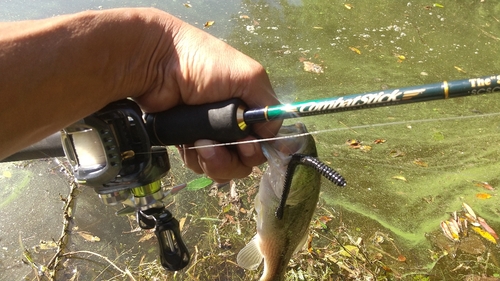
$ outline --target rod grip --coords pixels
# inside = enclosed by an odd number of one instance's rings
[[[145,115],[146,128],[150,137],[152,144],[165,146],[166,145],[191,144],[200,139],[208,139],[220,142],[231,142],[248,136],[250,132],[250,128],[244,121],[243,116],[246,106],[242,100],[234,98],[225,101],[199,105],[190,106],[186,105],[178,106],[163,112],[148,114]]]

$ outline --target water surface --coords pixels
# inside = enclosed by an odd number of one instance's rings
[[[205,30],[259,61],[264,65],[282,102],[289,102],[330,97],[452,80],[499,74],[500,4],[496,1],[442,1],[438,3],[419,1],[247,1],[190,1],[192,8],[186,8],[187,1],[11,1],[1,0],[0,19],[6,21],[41,18],[89,9],[101,9],[130,6],[152,6],[169,12],[200,28],[211,19],[216,23]],[[386,241],[383,247],[389,254],[406,256],[407,262],[398,264],[387,256],[381,260],[405,277],[412,272],[432,273],[434,277],[462,280],[466,274],[489,275],[500,274],[498,248],[481,237],[477,243],[486,247],[485,251],[474,256],[458,251],[455,260],[450,256],[435,260],[443,250],[435,245],[441,233],[439,224],[466,202],[496,230],[500,231],[498,192],[477,186],[477,182],[487,182],[496,188],[499,184],[500,119],[496,94],[390,107],[355,111],[299,119],[312,131],[330,130],[315,135],[320,156],[347,179],[348,187],[341,189],[329,183],[323,183],[319,212],[329,212],[333,219],[327,226],[333,230],[343,229],[352,236],[362,238],[366,243],[380,232],[392,239],[394,246]],[[202,272],[210,272],[213,280],[252,280],[250,275],[235,265],[235,254],[254,233],[251,215],[223,211],[219,204],[222,197],[209,197],[208,190],[180,193],[171,208],[179,218],[186,218],[187,226],[184,234],[198,266],[173,277],[205,280]],[[114,217],[112,208],[101,206],[91,190],[85,190],[78,202],[77,224],[101,237],[102,242],[93,244],[75,240],[74,249],[87,249],[107,255],[121,265],[136,262],[145,254],[147,262],[154,259],[154,241],[136,242],[141,236],[123,234],[130,228],[127,220]],[[4,280],[13,280],[31,272],[30,268],[19,263],[21,253],[12,254],[20,236],[9,221],[2,221],[2,229],[10,228],[9,235],[2,235],[3,256],[9,258],[1,264],[7,274]],[[49,171],[43,165],[35,168],[39,176],[29,175],[13,166],[0,166],[4,170],[11,170],[19,179],[8,183],[26,189],[24,178],[30,178],[29,192],[48,192],[53,201],[59,194],[52,188],[41,191],[39,186]],[[196,177],[181,166],[173,152],[172,180],[179,183]],[[40,239],[49,240],[56,234],[49,234],[43,225],[29,233],[26,247],[36,246]],[[259,179],[249,178],[238,182],[244,208],[250,209],[251,204],[245,194]],[[91,277],[88,265],[75,262],[62,271],[70,277],[79,270]],[[20,201],[1,202],[0,209],[4,216],[15,217],[23,212],[7,204]],[[108,280],[117,275],[101,260],[95,272]],[[345,141],[349,139],[356,139],[373,148],[369,152],[351,148]],[[311,73],[304,70],[304,60],[320,65],[324,73]],[[201,269],[214,255],[224,258],[212,268]],[[334,237],[327,232],[316,237],[318,245]],[[220,224],[228,216],[238,218],[239,224]],[[53,185],[63,189],[68,182],[63,176]],[[232,244],[230,248],[220,247],[217,237]],[[477,259],[489,261],[487,269],[474,263]],[[489,199],[478,199],[477,193],[491,194]],[[336,268],[330,259],[324,268]],[[53,213],[46,212],[46,220],[52,221]],[[468,266],[452,272],[462,262]],[[376,139],[387,140],[382,144],[373,144]],[[103,212],[89,212],[95,208],[102,208]]]

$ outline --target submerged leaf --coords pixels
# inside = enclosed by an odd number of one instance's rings
[[[358,54],[361,54],[361,51],[358,49],[354,47],[349,47],[350,50]]]
[[[399,157],[401,157],[405,155],[405,153],[399,150],[391,150],[389,154],[390,154],[390,156],[394,158]]]
[[[416,165],[423,167],[428,167],[428,163],[427,163],[420,159],[416,159],[412,162]]]
[[[194,191],[205,188],[206,187],[211,184],[212,184],[213,181],[210,179],[206,177],[202,177],[192,181],[187,184],[186,190],[193,191]]]
[[[95,236],[89,232],[83,231],[78,231],[77,234],[78,234],[87,241],[92,242],[99,242],[100,240],[100,238],[96,236]]]
[[[328,222],[332,220],[332,218],[327,216],[322,216],[318,218],[313,225],[314,228],[317,229],[326,229],[328,228],[326,224]]]
[[[338,253],[341,255],[347,257],[353,257],[357,256],[359,252],[359,248],[355,246],[351,245],[344,245],[342,250]]]

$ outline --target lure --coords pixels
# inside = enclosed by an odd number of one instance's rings
[[[344,178],[337,172],[313,156],[296,153],[291,155],[291,159],[288,165],[286,172],[283,191],[278,208],[276,210],[275,214],[276,218],[281,220],[283,218],[283,214],[286,203],[290,189],[292,181],[293,176],[295,169],[299,164],[314,168],[318,172],[326,178],[337,185],[342,187],[347,184]]]

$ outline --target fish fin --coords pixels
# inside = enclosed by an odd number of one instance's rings
[[[294,255],[295,254],[301,250],[302,250],[302,249],[306,243],[308,236],[308,232],[306,232],[306,233],[302,239],[301,239],[296,248],[294,251]]]
[[[238,253],[237,257],[237,261],[238,265],[248,270],[256,270],[261,263],[263,259],[263,257],[258,248],[256,236]]]

